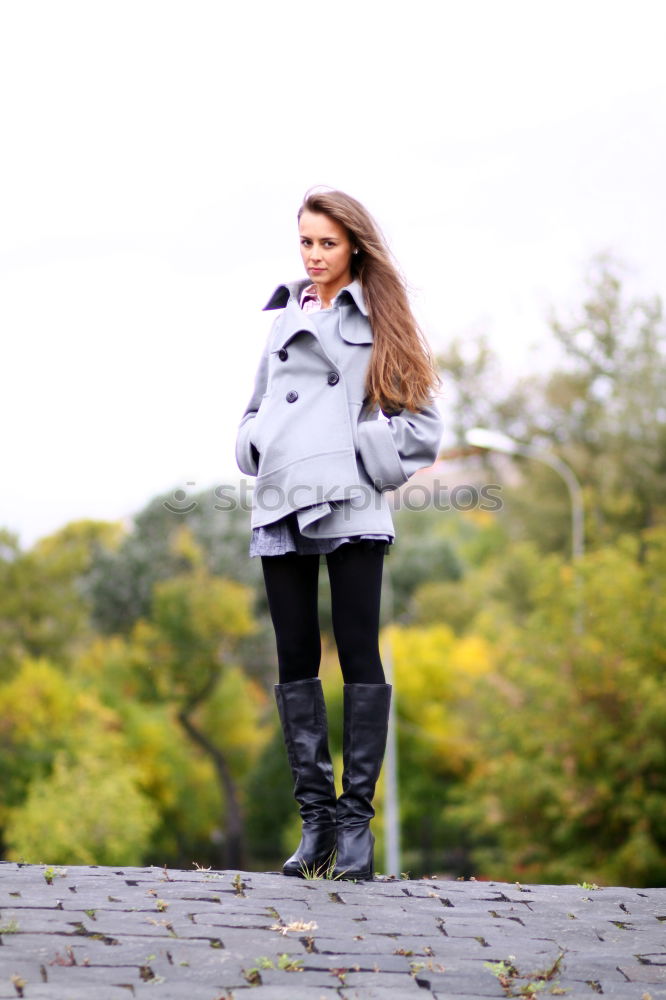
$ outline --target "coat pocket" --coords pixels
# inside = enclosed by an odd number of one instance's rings
[[[262,398],[257,412],[252,421],[249,436],[250,442],[260,454],[262,450],[261,441],[262,423],[266,413],[269,393],[266,393]]]

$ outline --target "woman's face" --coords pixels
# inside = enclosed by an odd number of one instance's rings
[[[303,263],[307,273],[318,289],[320,295],[328,304],[338,291],[351,282],[351,259],[353,248],[346,229],[332,218],[324,214],[304,211],[299,221],[300,246]]]

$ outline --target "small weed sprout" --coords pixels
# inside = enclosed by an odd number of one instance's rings
[[[17,996],[21,998],[24,997],[24,990],[27,984],[27,981],[17,974],[13,974],[10,980],[17,994]]]
[[[300,872],[302,878],[306,880],[338,880],[341,876],[333,874],[335,865],[335,855],[331,855],[329,859],[319,866],[315,865],[309,866],[304,862],[301,863]]]
[[[67,874],[67,869],[55,866],[47,866],[43,874],[48,885],[52,885],[55,878],[58,877],[65,877]]]
[[[289,955],[285,953],[278,956],[278,963],[277,965],[278,969],[289,972],[303,972],[303,961],[300,959],[291,959]]]
[[[495,963],[485,962],[484,966],[497,978],[506,996],[510,998],[533,997],[539,992],[547,989],[551,995],[562,995],[568,991],[559,986],[555,978],[560,971],[565,954],[562,950],[549,967],[527,974],[521,973],[514,963],[514,956],[509,956],[508,960]],[[518,982],[523,979],[523,983]]]
[[[266,956],[262,956],[257,959],[255,965],[247,969],[242,969],[244,977],[249,984],[253,986],[258,986],[262,985],[262,981],[260,969],[271,969],[275,967],[273,961]]]

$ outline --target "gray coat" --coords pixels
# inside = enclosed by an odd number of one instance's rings
[[[244,474],[257,477],[253,500],[252,527],[264,526],[296,510],[300,530],[309,537],[338,537],[360,533],[394,533],[390,511],[384,494],[401,486],[416,471],[433,463],[437,455],[442,431],[440,412],[431,404],[417,414],[405,409],[386,420],[377,407],[364,406],[365,384],[373,337],[360,283],[356,280],[339,292],[334,301],[338,334],[333,345],[326,341],[314,316],[300,310],[299,297],[308,280],[279,286],[264,309],[283,309],[273,324],[259,364],[253,392],[240,423],[236,443],[236,462]]]

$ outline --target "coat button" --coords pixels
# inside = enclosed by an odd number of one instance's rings
[[[278,356],[279,360],[283,362],[287,360],[288,356],[288,352],[285,348],[281,348],[278,352]]]
[[[294,390],[290,390],[286,395],[286,400],[289,404],[295,402],[298,398],[298,393]]]
[[[332,371],[327,375],[327,380],[328,384],[332,386],[336,385],[339,381],[339,376],[337,372]]]

